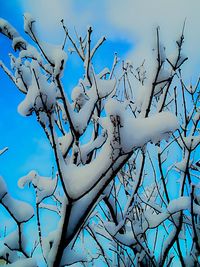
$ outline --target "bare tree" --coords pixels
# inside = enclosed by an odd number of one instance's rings
[[[96,73],[93,59],[96,53],[105,40],[103,36],[94,46],[91,40],[93,29],[89,27],[84,37],[77,35],[75,39],[68,31],[62,19],[61,24],[64,31],[63,45],[57,46],[44,43],[38,36],[35,27],[36,21],[28,14],[24,14],[24,29],[31,41],[26,40],[5,20],[0,20],[0,32],[9,38],[16,53],[10,55],[11,63],[10,69],[1,61],[0,66],[25,97],[18,108],[19,113],[25,116],[35,115],[54,152],[57,172],[50,177],[42,177],[35,170],[19,179],[18,185],[22,188],[29,183],[34,188],[36,199],[34,208],[24,202],[19,202],[24,211],[17,209],[18,201],[10,196],[3,179],[1,177],[0,197],[1,203],[8,211],[16,224],[16,231],[4,236],[4,247],[0,254],[2,258],[15,266],[38,266],[35,257],[38,247],[47,266],[57,267],[79,263],[86,266],[100,259],[108,266],[171,266],[176,259],[184,266],[189,263],[198,266],[199,244],[199,219],[198,178],[199,164],[195,154],[200,141],[198,133],[199,112],[198,105],[198,83],[186,88],[181,73],[182,64],[188,59],[181,54],[184,38],[183,31],[177,43],[177,53],[173,59],[168,58],[159,39],[159,29],[157,29],[156,66],[154,77],[146,77],[145,62],[135,69],[130,62],[122,62],[121,76],[116,80],[115,70],[119,60],[115,54],[112,69],[104,68],[100,73]],[[71,92],[71,99],[67,98],[65,83],[65,65],[68,56],[65,50],[67,42],[72,46],[68,53],[76,53],[83,64],[84,75]],[[41,215],[43,209],[56,213],[60,219],[56,230],[47,236],[43,235]],[[27,250],[23,226],[35,219],[37,226],[37,236],[31,252]],[[175,164],[175,159],[171,156],[175,150],[176,155],[182,155],[181,161]],[[135,90],[140,88],[142,96],[139,102],[135,95]],[[83,247],[83,251],[78,254],[75,250],[76,244]],[[96,253],[90,252],[89,239],[96,249]],[[83,137],[90,135],[89,143],[82,143]],[[138,88],[133,88],[132,83],[133,78],[138,82]],[[179,187],[179,194],[171,191],[174,186]],[[183,243],[186,247],[185,251],[180,250]],[[44,201],[51,198],[51,202]]]

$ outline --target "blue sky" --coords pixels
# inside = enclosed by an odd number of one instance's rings
[[[16,184],[18,179],[32,169],[35,169],[43,175],[51,175],[51,169],[54,163],[53,156],[48,142],[45,137],[43,132],[37,122],[35,116],[25,117],[20,116],[17,112],[17,105],[23,100],[23,96],[15,87],[5,74],[0,70],[0,110],[1,114],[0,121],[0,128],[1,132],[0,137],[0,148],[9,147],[9,150],[0,158],[0,174],[4,177],[8,184],[10,192],[20,196],[20,189],[18,189]],[[115,51],[122,57],[128,52],[131,46],[131,43],[127,41],[119,39],[109,40],[109,37],[108,40],[94,60],[97,66],[105,67],[106,66],[111,67],[113,56]],[[12,24],[23,34],[23,14],[25,10],[23,3],[26,2],[21,0],[1,1],[0,17],[6,19]],[[79,60],[75,57],[69,59],[68,67],[66,71],[66,76],[71,77],[65,81],[69,95],[71,89],[76,84],[82,73]],[[1,36],[0,41],[0,57],[9,67],[9,60],[8,53],[13,52],[10,43],[5,37]],[[46,37],[52,40],[54,40],[58,33],[52,33]],[[94,31],[95,39],[102,36],[99,33]]]
[[[42,175],[51,175],[52,167],[54,164],[54,158],[49,144],[42,130],[36,120],[35,116],[23,117],[17,113],[17,107],[24,97],[15,87],[1,69],[0,72],[0,148],[7,147],[9,148],[7,152],[0,157],[0,173],[4,178],[9,188],[9,192],[14,196],[32,203],[34,198],[34,192],[30,193],[30,189],[21,190],[17,186],[18,179],[26,174],[33,169],[37,170]],[[122,59],[132,49],[133,43],[124,37],[110,38],[107,34],[107,40],[100,50],[99,54],[93,59],[98,71],[107,66],[111,69],[114,53],[117,52]],[[0,12],[0,16],[8,21],[21,33],[26,36],[23,32],[23,13],[30,9],[23,4],[27,1],[20,0],[4,1],[0,0],[1,7]],[[71,56],[67,64],[66,75],[64,82],[66,86],[67,94],[70,95],[71,89],[75,86],[82,74],[82,67],[77,57]],[[3,36],[0,36],[0,57],[5,64],[9,67],[9,60],[8,53],[13,52],[9,40]],[[37,22],[42,37],[44,32],[44,41],[48,40],[54,43],[59,43],[63,40],[63,32],[58,33],[56,29],[53,31],[44,31]],[[0,229],[4,230],[5,221],[9,232],[14,226],[12,220],[5,218],[1,218]],[[103,30],[99,31],[97,26],[97,30],[94,29],[94,39],[96,40],[102,36]],[[52,217],[45,229],[47,232],[55,228]],[[88,22],[82,27],[80,27],[81,33],[87,29]],[[73,21],[70,29],[73,31]],[[77,11],[81,8],[77,6]],[[77,31],[80,29],[76,27]]]
[[[0,125],[1,133],[0,137],[1,147],[8,146],[9,148],[8,152],[3,155],[0,162],[1,173],[4,177],[8,183],[11,192],[16,191],[16,182],[19,177],[26,171],[26,166],[31,158],[31,154],[37,153],[37,149],[36,144],[34,147],[34,141],[40,140],[40,130],[37,125],[33,123],[33,119],[27,119],[22,117],[17,114],[17,106],[23,97],[15,88],[11,82],[1,70],[0,89],[0,98],[1,114]],[[20,26],[22,23],[22,10],[19,1],[2,1],[1,5],[0,16],[7,19],[16,26]],[[8,54],[11,50],[10,44],[6,38],[0,38],[1,53],[1,57],[4,62],[8,64]]]
[[[83,1],[79,0],[75,1],[71,0],[37,0],[33,1],[27,0],[14,0],[8,1],[0,0],[0,17],[6,19],[17,28],[23,36],[23,12],[30,12],[36,18],[38,31],[43,40],[58,44],[62,42],[63,38],[63,31],[59,21],[64,18],[66,24],[73,34],[74,26],[79,33],[84,33],[88,25],[94,26],[93,39],[95,41],[103,35],[107,36],[107,40],[101,48],[94,61],[98,71],[106,66],[111,68],[114,52],[118,52],[120,58],[130,58],[136,68],[145,58],[147,70],[150,74],[153,70],[152,48],[154,47],[155,33],[156,26],[160,25],[162,41],[166,45],[168,54],[174,53],[175,47],[175,42],[181,31],[184,19],[186,18],[185,41],[184,50],[190,61],[185,65],[185,77],[189,82],[195,80],[198,74],[198,64],[200,63],[199,48],[200,35],[199,32],[199,12],[200,4],[198,0],[193,0],[189,4],[187,0],[178,0],[174,2],[173,0],[164,1],[154,0],[149,1],[143,0],[127,0],[123,1],[117,0],[102,1],[92,0]],[[9,147],[9,149],[0,159],[0,174],[6,179],[11,193],[20,196],[21,190],[17,188],[17,180],[22,176],[32,169],[35,169],[43,175],[50,175],[52,166],[54,163],[53,155],[46,139],[34,116],[28,117],[22,117],[17,112],[17,106],[23,100],[23,96],[13,85],[6,75],[0,69],[0,148]],[[64,81],[68,95],[82,74],[82,68],[77,57],[71,56],[67,64],[66,75]],[[8,53],[13,52],[10,43],[5,37],[0,36],[0,57],[8,66],[9,62]],[[25,195],[29,200],[29,194]]]
[[[111,67],[114,52],[118,52],[119,56],[123,58],[129,57],[137,67],[145,57],[147,70],[150,74],[153,70],[152,63],[152,49],[154,45],[155,35],[155,27],[159,25],[161,29],[161,36],[169,54],[174,52],[175,46],[174,44],[181,31],[184,19],[186,18],[186,28],[185,32],[186,38],[184,49],[190,60],[185,67],[185,76],[189,82],[195,79],[198,73],[197,65],[200,63],[199,50],[199,11],[200,4],[198,0],[192,0],[189,4],[187,0],[167,1],[163,1],[153,0],[149,1],[143,0],[127,0],[123,1],[117,0],[102,1],[94,0],[81,1],[65,0],[37,0],[33,1],[27,0],[14,0],[8,1],[0,0],[0,17],[6,19],[12,24],[25,36],[23,32],[23,12],[31,12],[37,21],[37,29],[44,41],[48,41],[59,44],[63,39],[63,31],[60,24],[61,18],[64,18],[66,24],[72,33],[75,27],[78,32],[83,33],[89,24],[94,27],[93,37],[95,41],[103,35],[107,36],[107,41],[102,47],[94,60],[98,70],[106,66]],[[44,175],[50,174],[53,161],[53,156],[48,143],[45,138],[43,133],[33,116],[26,118],[20,116],[17,112],[17,106],[23,98],[22,94],[18,92],[6,75],[0,69],[0,110],[1,114],[0,125],[0,147],[8,146],[9,150],[0,158],[0,174],[4,176],[10,186],[10,190],[18,194],[18,189],[16,189],[16,182],[19,177],[23,175],[31,169],[35,169],[39,171]],[[65,82],[66,88],[69,95],[71,89],[76,83],[82,74],[79,60],[75,57],[70,57],[67,67]],[[0,42],[0,57],[7,65],[9,62],[8,53],[13,52],[8,40],[1,35]]]

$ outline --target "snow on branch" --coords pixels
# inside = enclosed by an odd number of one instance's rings
[[[10,69],[1,61],[0,66],[19,90],[25,95],[18,107],[18,112],[23,116],[30,116],[34,114],[45,135],[54,154],[56,170],[53,168],[51,177],[42,176],[34,169],[19,179],[18,185],[21,189],[28,185],[33,190],[35,198],[34,206],[10,196],[5,181],[0,177],[0,204],[7,210],[16,225],[15,229],[4,233],[2,239],[3,245],[0,255],[10,266],[42,266],[57,267],[80,263],[84,265],[100,260],[110,266],[170,266],[174,259],[179,260],[183,266],[190,260],[197,264],[200,253],[199,228],[199,173],[200,167],[198,155],[200,142],[199,133],[199,81],[189,87],[185,85],[181,70],[187,59],[182,52],[184,37],[184,30],[177,42],[177,50],[174,59],[170,59],[164,46],[160,40],[160,29],[156,29],[155,70],[152,77],[146,77],[145,60],[140,66],[136,66],[129,60],[123,61],[119,67],[120,58],[115,54],[111,70],[105,66],[99,71],[93,62],[95,55],[106,40],[103,36],[93,45],[93,28],[89,26],[84,36],[77,34],[74,38],[61,20],[64,31],[64,44],[51,45],[38,36],[36,20],[27,12],[24,16],[24,30],[31,39],[31,44],[20,36],[13,26],[3,19],[0,20],[0,32],[11,40],[14,52],[10,55]],[[65,79],[65,69],[70,67],[66,60],[73,58],[75,52],[78,56],[82,65],[83,74],[78,81],[73,81],[72,91],[65,86],[71,82],[72,71]],[[31,252],[26,248],[25,225],[31,225],[35,222],[36,235]],[[49,218],[56,221],[55,229],[51,232],[46,229]],[[189,256],[187,247],[184,258],[181,251],[183,239],[193,253]],[[94,244],[94,250],[89,252],[88,244]],[[0,155],[6,152],[6,148],[0,151]],[[38,257],[38,250],[40,258],[36,263],[34,259]],[[194,244],[191,248],[191,238]]]

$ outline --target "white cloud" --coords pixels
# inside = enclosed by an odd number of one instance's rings
[[[135,40],[136,46],[131,56],[137,61],[138,58],[146,58],[151,60],[152,47],[155,40],[155,30],[157,26],[160,26],[162,39],[167,48],[167,52],[172,53],[175,47],[174,43],[177,39],[180,36],[184,21],[186,18],[184,53],[189,57],[190,63],[190,73],[192,66],[192,70],[195,71],[198,63],[200,63],[200,57],[199,48],[200,36],[199,32],[200,18],[199,14],[200,6],[200,2],[196,0],[189,1],[185,0],[162,0],[164,1],[156,0],[132,0],[116,1],[114,5],[112,0],[110,0],[107,12],[107,16],[115,29],[126,33],[130,40]]]
[[[83,1],[79,0],[75,1],[71,0],[40,0],[30,1],[22,0],[22,9],[26,12],[30,12],[38,21],[37,26],[40,30],[44,36],[56,42],[63,39],[64,33],[60,21],[64,18],[65,23],[69,29],[74,30],[74,26],[78,31],[84,32],[89,24],[98,28],[99,31],[102,25],[102,21],[106,20],[103,14],[105,12],[105,6],[102,2],[97,8],[97,1]],[[103,32],[103,26],[101,31]]]
[[[134,48],[129,55],[136,64],[146,58],[151,68],[152,56],[152,50],[155,39],[155,29],[159,24],[161,31],[161,35],[163,42],[167,48],[167,52],[172,53],[175,49],[175,41],[180,35],[184,21],[186,18],[185,39],[184,51],[191,61],[186,68],[186,73],[190,73],[187,78],[197,75],[197,66],[200,62],[199,50],[200,36],[199,32],[200,18],[199,14],[200,4],[200,0],[139,0],[102,0],[101,2],[96,0],[84,1],[79,0],[75,1],[71,0],[36,0],[34,1],[24,1],[24,11],[30,11],[39,21],[43,34],[56,40],[62,40],[63,33],[59,23],[60,19],[64,18],[68,26],[72,28],[75,26],[78,30],[83,31],[89,24],[93,24],[99,36],[104,33],[110,38],[126,38],[129,42],[134,43]]]

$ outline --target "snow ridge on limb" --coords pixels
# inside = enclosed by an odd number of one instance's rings
[[[12,40],[12,46],[15,51],[17,50],[26,49],[26,45],[27,45],[26,41],[22,38],[14,27],[5,20],[1,18],[0,21],[0,32],[6,36],[11,40]]]
[[[33,216],[34,214],[33,207],[28,204],[22,201],[15,199],[9,195],[6,184],[3,178],[0,175],[0,202],[8,211],[15,220],[20,223],[29,221]]]
[[[57,176],[53,179],[50,178],[52,177],[45,177],[41,176],[35,171],[30,171],[26,176],[22,177],[18,180],[18,185],[20,188],[24,188],[24,186],[28,184],[29,186],[32,182],[32,184],[37,191],[37,200],[36,198],[37,203],[41,203],[44,199],[50,197],[48,196],[52,196],[56,189],[58,180]]]
[[[0,151],[0,156],[8,150],[8,147],[6,147],[2,149]]]
[[[8,266],[13,267],[37,267],[37,264],[35,260],[30,258],[31,259],[22,259],[18,260],[15,262],[11,264],[6,265]]]
[[[117,137],[121,149],[125,154],[139,147],[143,147],[147,142],[157,143],[162,140],[170,138],[170,133],[172,133],[178,129],[179,125],[177,117],[173,114],[169,112],[163,112],[153,115],[152,115],[147,118],[135,118],[126,111],[125,104],[120,102],[115,99],[111,99],[106,102],[105,107],[107,114],[110,119],[110,122],[107,130],[112,143]],[[118,128],[118,132],[116,137],[116,128]]]

